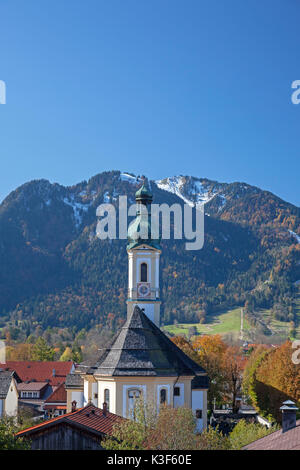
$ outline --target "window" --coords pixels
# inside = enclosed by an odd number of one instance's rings
[[[131,389],[129,390],[128,391],[128,409],[129,417],[133,418],[135,421],[135,403],[137,399],[141,396],[141,391],[138,389]]]
[[[148,268],[146,263],[141,263],[140,272],[140,278],[141,282],[147,282],[148,278]]]
[[[104,392],[104,401],[107,405],[107,410],[109,410],[110,398],[110,393],[109,389],[105,389]]]
[[[174,396],[180,396],[180,387],[174,387]]]
[[[202,410],[201,409],[197,409],[196,412],[196,418],[198,419],[202,419]]]
[[[166,389],[165,390],[164,388],[160,390],[160,404],[162,404],[166,403],[167,392]]]
[[[140,390],[136,389],[130,389],[128,392],[128,398],[132,399],[136,399],[139,398],[141,393]]]

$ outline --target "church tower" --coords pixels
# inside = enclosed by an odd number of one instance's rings
[[[128,288],[127,311],[127,317],[132,313],[136,305],[143,309],[145,314],[158,328],[160,324],[160,307],[159,264],[161,251],[159,239],[151,239],[151,212],[152,194],[143,183],[141,188],[136,193],[137,213],[136,217],[129,226],[128,231],[128,241],[127,245],[128,261]]]
[[[129,269],[127,309],[127,320],[107,347],[101,350],[101,355],[95,364],[67,377],[67,410],[70,411],[74,400],[84,407],[90,402],[100,408],[105,402],[107,410],[120,416],[132,418],[136,400],[139,396],[158,410],[165,404],[172,407],[183,407],[192,409],[196,420],[196,428],[198,433],[207,428],[207,392],[209,384],[207,374],[203,368],[191,359],[159,329],[160,317],[159,261],[161,252],[159,234],[156,239],[151,237],[151,211],[152,193],[143,185],[136,193],[137,210],[135,218],[128,228],[128,241],[127,246]]]

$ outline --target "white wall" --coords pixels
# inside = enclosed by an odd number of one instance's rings
[[[12,379],[7,396],[5,400],[5,408],[4,410],[7,416],[16,416],[18,412],[18,394],[15,381],[16,380]]]
[[[86,380],[84,380],[84,401],[83,406],[86,406],[88,403],[88,398],[89,398],[88,394],[89,382]]]
[[[84,395],[83,391],[71,391],[71,402],[75,400],[76,402],[76,407],[79,408],[83,407],[84,399]]]
[[[203,430],[203,412],[204,414],[203,408],[204,402],[203,398],[203,394],[204,392],[200,390],[192,390],[192,410],[195,415],[196,410],[198,409],[202,410],[202,419],[197,419],[196,422],[196,428],[199,433]]]
[[[104,407],[103,406],[104,400],[104,390],[107,389],[110,391],[110,396],[109,411],[113,413],[116,413],[116,383],[114,382],[108,381],[104,381],[100,380],[96,385],[98,385],[98,402],[97,406],[100,408]]]
[[[184,406],[184,384],[182,383],[176,383],[175,385],[174,383],[174,388],[177,387],[181,388],[180,389],[180,396],[175,396],[174,394],[174,407],[177,407]]]
[[[262,417],[259,415],[257,415],[256,419],[258,423],[264,426],[267,426],[269,429],[272,425],[272,423],[271,423],[266,419]]]

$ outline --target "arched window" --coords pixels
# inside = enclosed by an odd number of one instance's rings
[[[140,398],[141,394],[141,391],[138,389],[131,389],[129,390],[128,391],[128,417],[133,418],[135,421],[135,404],[137,399]]]
[[[141,263],[140,270],[140,278],[141,282],[147,282],[148,280],[148,268],[146,263]]]
[[[139,398],[141,393],[140,390],[136,389],[130,389],[128,392],[128,398],[131,399],[135,399]]]
[[[163,387],[160,391],[160,404],[162,404],[166,403],[167,395],[165,387],[164,389]]]
[[[105,389],[104,392],[104,401],[107,405],[107,410],[109,410],[110,400],[110,391],[109,389]]]

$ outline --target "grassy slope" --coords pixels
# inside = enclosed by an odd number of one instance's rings
[[[240,317],[241,307],[235,309],[226,311],[225,312],[207,317],[207,323],[203,324],[182,324],[164,326],[162,329],[170,334],[177,335],[184,334],[188,336],[189,328],[195,326],[200,334],[205,334],[210,335],[215,334],[219,334],[223,335],[229,333],[233,333],[237,338],[240,333]],[[271,310],[264,309],[260,312],[263,320],[274,335],[279,335],[286,339],[289,333],[289,323],[279,321],[272,318]],[[299,297],[295,309],[298,317],[297,326],[297,334],[296,338],[300,338],[300,299]],[[244,317],[244,339],[247,340],[247,331],[252,328]]]
[[[218,314],[207,317],[207,323],[203,324],[186,324],[168,325],[162,328],[167,332],[177,335],[182,334],[188,334],[189,327],[195,326],[198,332],[202,334],[219,334],[234,333],[238,336],[240,332],[241,314],[241,307]],[[248,322],[244,319],[244,331],[250,328]]]

